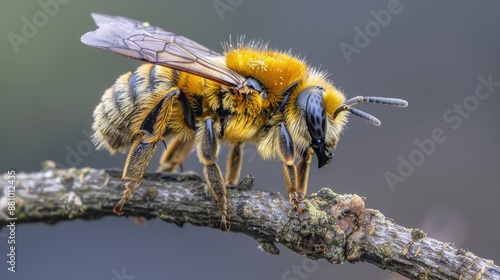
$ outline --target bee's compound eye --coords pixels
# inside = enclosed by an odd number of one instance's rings
[[[326,131],[326,114],[322,97],[319,93],[312,93],[307,100],[306,109],[306,120],[309,132],[313,140],[320,139],[324,138]]]
[[[318,167],[320,168],[327,165],[330,162],[332,155],[328,150],[326,146],[325,139],[327,128],[327,118],[322,95],[323,91],[321,87],[308,87],[302,91],[297,99],[296,104],[300,109],[307,125],[308,131],[311,138],[311,145],[318,158]]]
[[[297,99],[296,104],[299,108],[305,120],[310,135],[313,140],[321,139],[325,137],[327,126],[327,120],[326,113],[323,100],[323,90],[321,90],[316,86],[312,86],[303,90],[299,95]]]

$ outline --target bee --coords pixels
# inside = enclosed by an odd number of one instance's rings
[[[80,39],[84,44],[103,49],[128,57],[146,62],[134,72],[129,72],[119,77],[113,86],[106,90],[93,114],[93,139],[97,147],[107,149],[110,153],[128,151],[122,178],[126,182],[123,196],[113,209],[120,216],[124,205],[129,200],[142,179],[159,142],[163,142],[166,149],[160,160],[160,170],[174,172],[195,147],[210,192],[217,203],[221,217],[220,224],[221,231],[229,231],[226,186],[238,184],[243,158],[243,148],[246,143],[255,143],[259,155],[264,159],[279,159],[283,164],[284,179],[290,201],[298,211],[303,211],[305,207],[299,203],[306,193],[309,170],[313,155],[317,157],[319,169],[325,166],[330,162],[349,113],[362,118],[377,126],[381,122],[373,116],[352,106],[365,102],[402,107],[406,107],[408,103],[404,100],[392,98],[359,96],[349,99],[327,79],[327,74],[307,65],[305,61],[287,52],[268,49],[266,44],[253,41],[246,44],[241,37],[234,47],[231,42],[225,44],[223,55],[215,52],[185,37],[180,36],[149,24],[123,17],[98,14],[91,14],[99,29],[84,34]],[[218,163],[219,150],[222,143],[229,143],[230,149],[224,178]],[[173,138],[167,146],[164,138]],[[301,158],[296,166],[296,158]]]

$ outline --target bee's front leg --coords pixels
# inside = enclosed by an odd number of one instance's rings
[[[221,216],[220,231],[228,231],[229,229],[227,222],[228,217],[226,194],[226,188],[223,176],[219,166],[217,162],[220,146],[218,137],[220,128],[216,123],[215,126],[212,118],[208,117],[204,121],[203,125],[198,129],[197,134],[198,145],[197,152],[200,162],[204,164],[203,172],[208,186],[211,193],[218,205]]]
[[[304,195],[304,193],[301,193],[298,188],[298,182],[297,169],[295,163],[295,147],[291,137],[285,124],[283,123],[278,123],[279,135],[279,147],[278,154],[281,160],[284,162],[283,169],[284,176],[290,201],[298,211],[302,212],[306,209],[301,205],[300,206],[300,201]]]
[[[297,168],[298,174],[298,191],[305,195],[307,193],[308,181],[309,174],[310,170],[310,165],[312,158],[312,156],[314,152],[312,148],[308,147],[309,148],[305,149],[301,156],[302,160],[299,163]]]

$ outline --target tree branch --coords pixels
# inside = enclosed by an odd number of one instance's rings
[[[500,279],[500,267],[494,265],[493,261],[480,258],[469,252],[428,237],[421,229],[408,229],[398,225],[378,211],[365,208],[364,199],[356,195],[340,195],[327,188],[308,196],[303,202],[309,209],[299,214],[282,194],[253,190],[253,179],[248,175],[237,188],[228,189],[228,203],[230,231],[243,233],[257,240],[262,250],[272,254],[280,254],[274,243],[281,243],[294,252],[315,259],[325,259],[334,264],[348,261],[353,263],[361,261],[371,263],[383,269],[389,269],[412,279]],[[15,207],[16,223],[43,222],[52,224],[62,220],[81,219],[96,219],[106,215],[116,216],[112,210],[116,202],[121,199],[123,188],[120,170],[100,170],[86,168],[59,170],[53,169],[27,174],[15,174]],[[206,185],[197,174],[187,172],[182,174],[148,173],[130,201],[123,209],[126,216],[161,219],[181,226],[185,223],[219,229],[220,219],[216,203],[207,192]],[[9,224],[8,199],[10,193],[8,175],[4,174],[0,180],[2,191],[0,198],[0,228]]]

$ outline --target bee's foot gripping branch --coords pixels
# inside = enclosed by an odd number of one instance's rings
[[[113,209],[113,212],[120,216],[124,213],[123,212],[122,210],[124,205],[128,202],[135,191],[136,188],[138,184],[136,182],[130,181],[125,184],[125,190],[123,191],[123,195],[121,199],[116,203]]]

